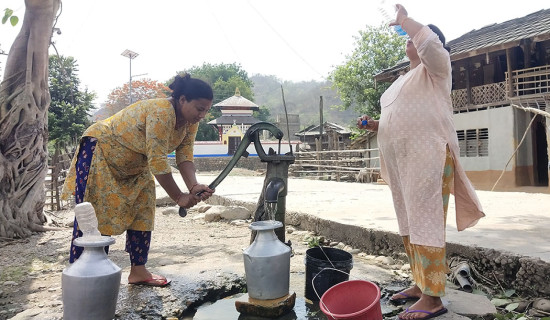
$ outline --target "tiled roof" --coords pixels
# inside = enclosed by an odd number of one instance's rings
[[[521,40],[531,38],[535,41],[542,41],[550,39],[550,9],[545,9],[530,14],[524,17],[514,19],[497,24],[495,23],[481,28],[477,30],[473,30],[447,43],[451,48],[451,58],[453,61],[462,59],[467,57],[512,47],[519,45]]]
[[[550,9],[545,9],[530,14],[524,17],[514,19],[500,23],[488,25],[477,30],[473,30],[457,38],[446,43],[451,49],[451,60],[455,61],[482,54],[504,49],[518,46],[521,40],[530,38],[537,42],[544,41],[550,39]],[[408,61],[401,61],[392,67],[384,70],[374,76],[377,81],[392,81],[403,71],[409,66]]]
[[[326,121],[323,125],[323,130],[324,132],[331,131],[335,131],[341,134],[349,134],[352,132],[351,131],[344,127],[335,123],[327,122]],[[306,128],[294,134],[297,136],[301,136],[318,135],[319,133],[319,125],[311,125]]]
[[[245,107],[256,110],[260,110],[259,109],[258,105],[251,101],[241,96],[239,89],[240,88],[236,88],[235,93],[235,95],[220,102],[214,105],[214,107]]]

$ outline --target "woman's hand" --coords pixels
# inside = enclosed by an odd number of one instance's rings
[[[357,128],[360,129],[372,131],[377,131],[377,121],[367,115],[363,115],[357,119]],[[364,124],[365,122],[366,120],[366,124]]]
[[[200,196],[199,197],[202,201],[206,200],[211,197],[215,190],[210,188],[206,185],[202,184],[196,184],[189,190],[191,194],[196,195]]]
[[[194,194],[181,193],[176,202],[178,206],[188,209],[194,206],[199,202],[202,201],[200,197]]]
[[[402,25],[403,21],[408,17],[408,13],[406,9],[401,4],[397,4],[395,5],[396,11],[396,17],[394,21],[390,22],[389,26]]]

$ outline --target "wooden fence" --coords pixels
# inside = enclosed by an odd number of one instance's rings
[[[51,209],[51,211],[61,210],[63,208],[63,204],[60,198],[60,194],[65,180],[68,169],[69,169],[73,153],[67,150],[56,149],[53,155],[48,160],[48,173],[45,180],[45,184],[46,200],[45,207]]]
[[[303,151],[295,152],[296,160],[294,164],[289,168],[289,173],[294,176],[310,178],[341,181],[374,182],[378,180],[380,169],[380,163],[378,155],[378,148],[374,149],[356,149],[342,150],[320,151]]]

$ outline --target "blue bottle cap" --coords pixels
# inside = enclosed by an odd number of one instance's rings
[[[405,30],[404,31],[400,25],[395,25],[394,28],[395,32],[400,36],[406,36],[407,34]]]
[[[362,120],[361,124],[363,125],[361,126],[366,126],[368,124],[368,120]]]

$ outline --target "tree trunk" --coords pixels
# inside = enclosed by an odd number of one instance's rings
[[[26,10],[21,29],[10,50],[5,69],[4,79],[0,85],[0,238],[22,238],[30,236],[33,231],[44,231],[43,224],[46,220],[43,211],[45,199],[44,182],[47,171],[47,116],[50,99],[48,84],[48,49],[51,37],[54,19],[60,4],[60,0],[25,0]]]

